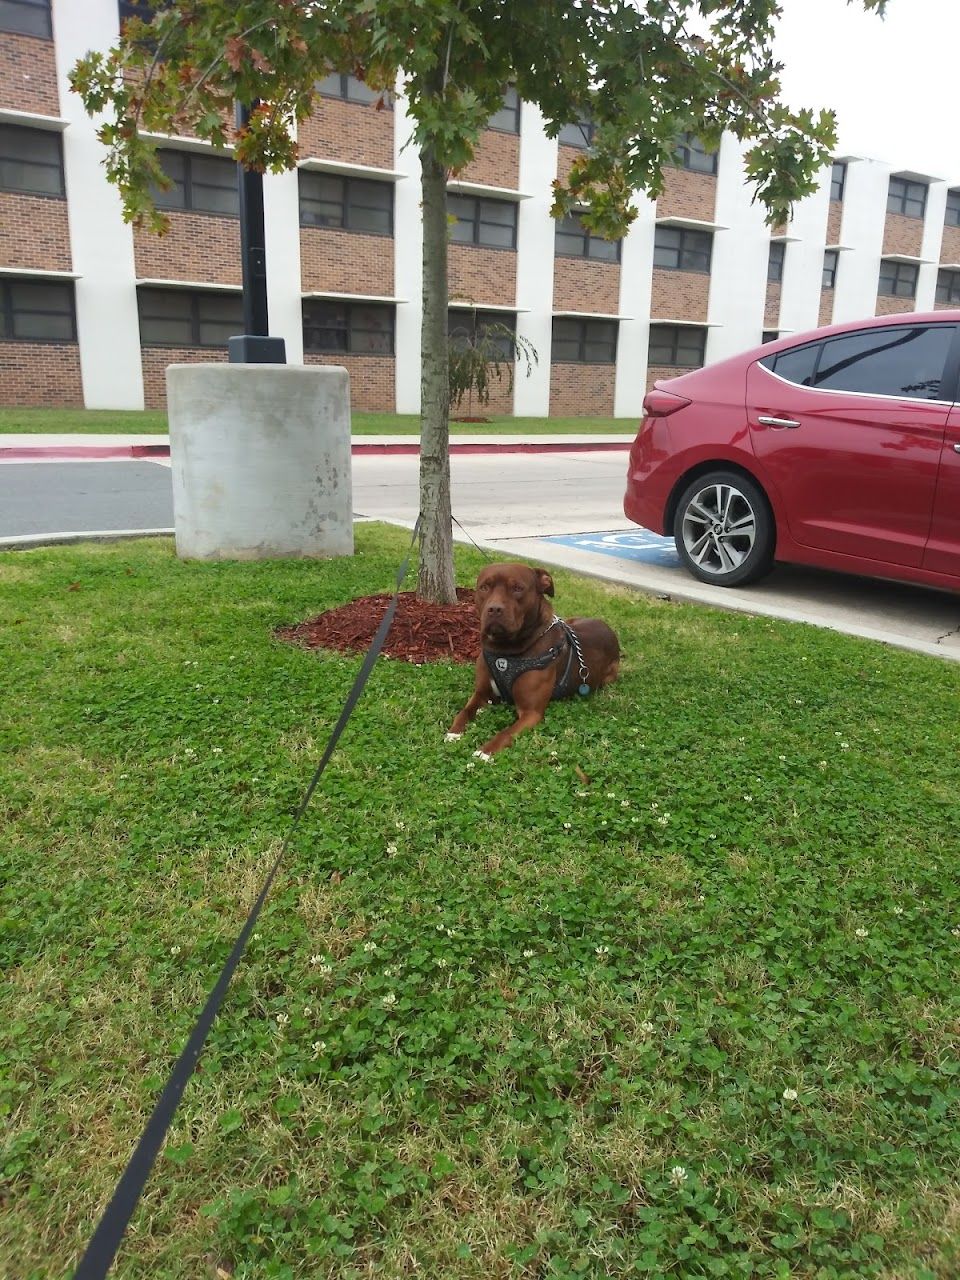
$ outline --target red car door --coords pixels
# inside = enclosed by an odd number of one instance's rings
[[[955,404],[949,415],[941,453],[930,534],[923,560],[923,568],[960,577],[960,406]]]
[[[779,494],[792,538],[802,546],[901,565],[920,566],[929,534],[937,476],[949,405],[938,397],[956,327],[945,324],[917,324],[854,331],[771,354],[748,369],[747,408],[753,449]]]

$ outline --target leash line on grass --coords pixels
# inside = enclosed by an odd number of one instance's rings
[[[290,841],[297,829],[337,743],[361,695],[385,641],[398,604],[398,597],[421,526],[422,517],[418,515],[405,559],[398,570],[393,597],[373,639],[320,760],[296,812],[271,869],[211,993],[169,1077],[131,1157],[77,1267],[73,1280],[104,1280],[108,1274],[188,1082],[195,1069],[207,1037],[260,912],[280,868]]]

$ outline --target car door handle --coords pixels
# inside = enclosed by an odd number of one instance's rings
[[[954,451],[958,453],[960,453],[960,443],[955,443],[953,446]]]
[[[765,426],[783,429],[790,429],[797,428],[801,425],[799,421],[773,416],[766,416],[762,415],[758,417],[758,423]]]

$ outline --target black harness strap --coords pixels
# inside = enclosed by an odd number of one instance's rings
[[[568,697],[573,691],[571,680],[576,636],[564,620],[556,619],[564,633],[564,639],[541,654],[530,657],[511,655],[496,655],[492,651],[484,649],[483,654],[493,684],[505,704],[514,705],[512,692],[515,681],[527,671],[545,669],[558,659],[566,646],[568,653],[567,662],[561,677],[556,683],[551,694],[551,701]]]

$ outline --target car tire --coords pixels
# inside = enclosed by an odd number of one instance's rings
[[[682,491],[675,510],[673,532],[678,553],[686,569],[698,580],[718,586],[733,587],[756,581],[769,572],[773,564],[775,544],[775,524],[767,498],[760,487],[742,472],[718,469],[699,476]]]

